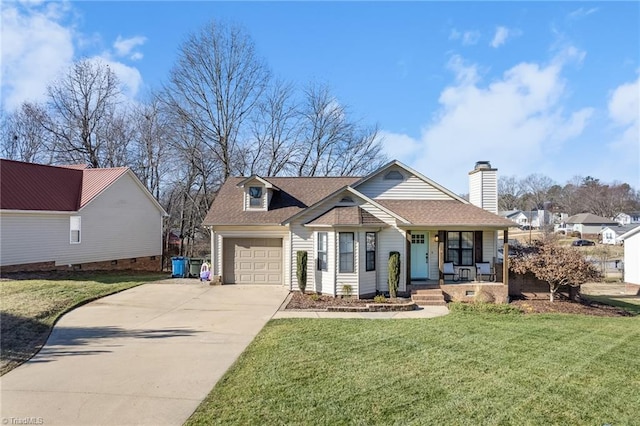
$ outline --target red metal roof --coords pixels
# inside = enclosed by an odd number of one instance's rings
[[[126,172],[128,168],[92,169],[63,166],[51,166],[0,159],[0,209],[5,210],[62,211],[77,211],[89,202]]]

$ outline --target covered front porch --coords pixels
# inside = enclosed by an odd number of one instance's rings
[[[408,294],[434,294],[433,290],[441,290],[445,301],[462,301],[483,300],[504,303],[508,298],[508,264],[502,260],[508,257],[508,228],[471,229],[459,228],[457,229],[411,229],[406,231],[407,237],[406,288]],[[497,233],[500,229],[503,233],[502,258],[498,257]]]

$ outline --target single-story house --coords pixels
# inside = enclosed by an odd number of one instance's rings
[[[640,212],[636,211],[634,212],[627,213],[621,212],[612,219],[617,222],[621,225],[640,224]]]
[[[307,251],[307,290],[336,296],[350,293],[359,297],[369,297],[388,290],[388,260],[392,252],[399,252],[401,265],[399,292],[409,291],[409,285],[429,282],[445,286],[443,265],[453,263],[456,275],[476,279],[476,264],[486,262],[497,268],[497,231],[503,231],[508,242],[508,229],[514,223],[497,215],[497,173],[488,162],[478,162],[470,175],[470,202],[398,161],[392,161],[365,177],[267,177],[255,176],[230,178],[222,185],[203,223],[211,232],[212,275],[219,277],[224,284],[274,284],[297,290],[296,258],[299,251]],[[498,284],[506,299],[508,274],[503,273],[504,279]]]
[[[621,236],[631,230],[635,228],[640,226],[640,224],[627,224],[629,225],[607,226],[603,227],[600,233],[600,237],[602,244],[607,244],[611,245],[622,244],[622,240]]]
[[[627,283],[640,285],[640,225],[630,230],[621,236],[621,237],[624,242],[624,281]]]
[[[1,159],[0,165],[0,264],[3,272],[21,271],[74,269],[91,270],[133,269],[140,270],[161,270],[163,218],[167,215],[165,211],[129,168],[89,168],[85,166],[50,166]]]
[[[528,211],[512,210],[499,212],[498,214],[503,217],[512,221],[521,227],[528,226],[534,229],[538,229],[542,226],[549,223],[548,212],[540,209],[538,210]]]
[[[598,235],[605,226],[616,226],[619,224],[612,220],[589,213],[581,213],[569,217],[566,221],[566,227],[568,231],[580,232],[583,237],[587,235]]]

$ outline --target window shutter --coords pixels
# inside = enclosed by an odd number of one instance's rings
[[[483,231],[475,231],[474,234],[474,244],[475,258],[475,262],[483,262],[483,249],[482,245],[483,235]]]

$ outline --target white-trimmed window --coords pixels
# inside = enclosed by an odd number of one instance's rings
[[[81,216],[70,216],[70,244],[77,244],[81,243]]]
[[[354,232],[340,232],[339,235],[339,273],[354,273]]]
[[[249,189],[249,208],[259,208],[263,207],[263,198],[264,192],[262,187],[258,186],[250,186]]]
[[[327,245],[328,237],[327,232],[317,232],[317,270],[322,271],[328,271],[327,262],[327,251],[328,243]]]
[[[376,261],[375,263],[376,255],[376,232],[366,232],[365,237],[366,235],[366,271],[374,271],[376,268]]]

